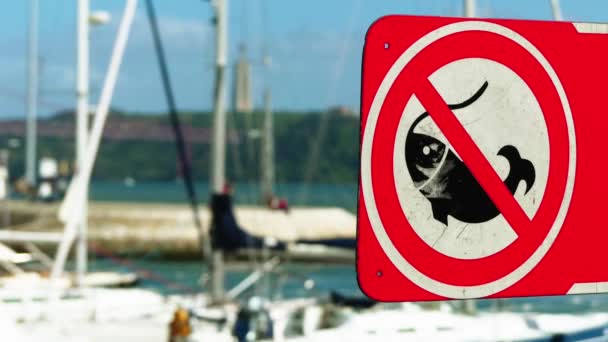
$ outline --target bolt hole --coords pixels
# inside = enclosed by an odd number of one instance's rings
[[[382,271],[377,271],[376,275],[379,277],[381,277],[383,275]]]
[[[384,45],[384,49],[389,49],[390,45],[388,42],[385,42]]]

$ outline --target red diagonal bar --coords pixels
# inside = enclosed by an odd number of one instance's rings
[[[499,176],[478,147],[435,88],[427,78],[417,86],[416,95],[431,117],[465,164],[513,229],[519,235],[531,226],[531,221],[505,185]]]

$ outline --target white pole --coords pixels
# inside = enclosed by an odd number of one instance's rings
[[[211,172],[211,181],[214,193],[222,193],[225,181],[225,157],[226,135],[226,120],[225,97],[226,88],[225,83],[225,69],[227,61],[227,0],[214,0],[214,5],[216,12],[216,78],[214,106],[213,137]]]
[[[215,10],[216,20],[216,77],[214,105],[213,132],[212,148],[211,171],[211,180],[212,190],[214,194],[218,194],[222,193],[225,182],[225,158],[226,136],[226,120],[225,97],[226,88],[225,83],[225,69],[227,62],[227,14],[228,0],[214,0],[212,4]],[[212,257],[209,267],[211,274],[211,297],[214,302],[219,302],[223,300],[224,294],[224,279],[223,252],[217,248],[212,251]]]
[[[36,182],[36,161],[37,129],[36,125],[38,94],[38,20],[39,4],[38,0],[30,0],[29,28],[28,63],[28,83],[27,102],[26,143],[26,172],[25,176],[27,181],[30,186],[35,186]]]
[[[269,198],[273,195],[274,173],[274,147],[273,124],[273,116],[271,104],[271,91],[269,86],[265,91],[264,96],[264,104],[265,108],[261,155],[262,159],[261,181],[262,189],[262,199],[265,200]]]
[[[271,199],[274,194],[273,186],[274,184],[274,146],[273,123],[273,116],[271,102],[271,92],[269,78],[267,73],[266,82],[266,88],[264,94],[264,105],[265,109],[263,125],[263,130],[261,152],[261,186],[262,200]],[[261,278],[258,284],[263,296],[271,297],[271,292],[270,279],[262,269]],[[263,261],[268,260],[270,251],[265,242],[262,248],[262,255]],[[269,56],[264,56],[264,63],[269,70]]]
[[[127,0],[113,49],[110,62],[95,115],[85,152],[84,161],[78,173],[69,186],[66,196],[60,210],[59,216],[66,224],[63,237],[57,252],[51,276],[56,280],[62,273],[70,246],[77,232],[77,227],[82,207],[83,192],[87,189],[102,136],[104,127],[123,56],[137,5],[137,0]]]
[[[87,143],[89,106],[88,98],[89,86],[89,0],[78,0],[77,37],[77,76],[76,85],[77,107],[76,155],[77,165],[77,172],[79,173],[85,159]],[[88,184],[84,184],[85,188],[82,191],[82,210],[80,214],[76,260],[77,274],[77,283],[79,287],[83,287],[85,274],[87,270],[87,236],[88,214]]]
[[[552,9],[553,19],[557,21],[561,21],[564,19],[563,18],[560,5],[559,0],[550,0]]]
[[[464,16],[470,18],[476,17],[476,7],[475,0],[464,0]]]

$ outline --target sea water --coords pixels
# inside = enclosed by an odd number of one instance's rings
[[[183,182],[178,180],[167,182],[150,182],[140,183],[136,181],[132,186],[121,182],[94,181],[91,185],[91,200],[96,201],[117,201],[186,203],[187,198]],[[305,206],[334,206],[344,208],[352,212],[356,212],[358,185],[353,183],[337,184],[323,184],[279,183],[274,186],[274,190],[277,196],[287,199],[290,205]],[[253,183],[233,183],[234,193],[234,200],[236,204],[260,204],[261,195],[259,184]],[[208,182],[196,182],[195,187],[198,198],[205,204],[210,197],[210,188]]]
[[[281,266],[278,271],[270,275],[265,288],[254,287],[246,295],[260,294],[277,298],[312,297],[327,297],[331,291],[353,296],[363,296],[358,287],[355,264],[289,263]],[[153,256],[129,259],[96,257],[90,259],[90,270],[128,271],[137,273],[141,279],[140,286],[153,289],[165,294],[205,292],[205,279],[206,269],[202,261],[181,261],[161,260]],[[558,313],[608,312],[608,295],[576,295],[570,296],[535,297],[501,300],[477,300],[477,307],[481,309],[524,312],[529,311]],[[96,201],[172,202],[177,203],[187,201],[182,181],[173,182],[156,182],[136,183],[128,186],[119,182],[93,182],[91,188],[91,199]],[[318,206],[335,206],[342,207],[354,213],[357,205],[357,184],[316,184],[304,185],[296,183],[276,184],[275,191],[279,196],[287,198],[291,205]],[[250,274],[257,265],[253,262],[244,261],[227,265],[226,286],[229,290]],[[241,204],[259,204],[260,193],[258,184],[236,183],[235,188],[235,202]],[[206,200],[209,196],[209,187],[207,183],[197,183],[196,188],[199,198]]]

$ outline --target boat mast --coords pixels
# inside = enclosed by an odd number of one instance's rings
[[[226,138],[226,119],[225,96],[226,89],[225,82],[225,71],[227,60],[227,14],[228,0],[213,0],[212,5],[215,11],[216,41],[216,65],[215,69],[216,77],[215,82],[214,105],[213,128],[213,136],[211,150],[212,154],[211,165],[211,184],[213,194],[219,194],[223,193],[225,182],[225,160]],[[209,266],[211,273],[211,295],[213,302],[219,302],[223,300],[224,294],[224,278],[223,251],[219,249],[213,249]]]
[[[86,151],[88,135],[88,122],[89,104],[88,100],[89,86],[89,0],[78,0],[77,31],[77,70],[76,89],[77,105],[76,128],[76,172],[80,173],[81,169],[85,162]],[[82,190],[82,211],[79,213],[80,217],[78,221],[78,233],[76,262],[77,274],[77,283],[79,287],[83,287],[85,274],[87,270],[87,238],[88,204],[88,183],[84,182],[82,186],[87,187]]]
[[[552,9],[553,19],[557,21],[562,21],[563,19],[560,5],[559,0],[550,0],[551,5]]]
[[[476,5],[475,0],[464,0],[464,12],[464,16],[469,18],[473,18],[476,17]]]
[[[271,103],[271,92],[267,73],[266,86],[264,94],[264,122],[261,149],[261,192],[263,201],[273,197],[274,171],[274,147],[273,124],[273,115]],[[268,71],[270,64],[269,56],[265,55],[263,63],[267,70]]]
[[[29,11],[29,33],[28,56],[28,85],[26,111],[26,172],[25,177],[28,185],[35,186],[36,182],[36,170],[37,122],[38,84],[38,24],[39,0],[30,0]]]
[[[84,161],[79,171],[72,180],[59,210],[58,218],[66,224],[56,254],[51,274],[51,278],[55,283],[62,274],[71,245],[78,233],[78,226],[82,209],[83,190],[88,189],[88,187],[102,137],[104,127],[108,114],[124,53],[136,10],[138,0],[126,0],[123,15],[119,24],[106,75],[101,92],[91,128],[89,132]]]

